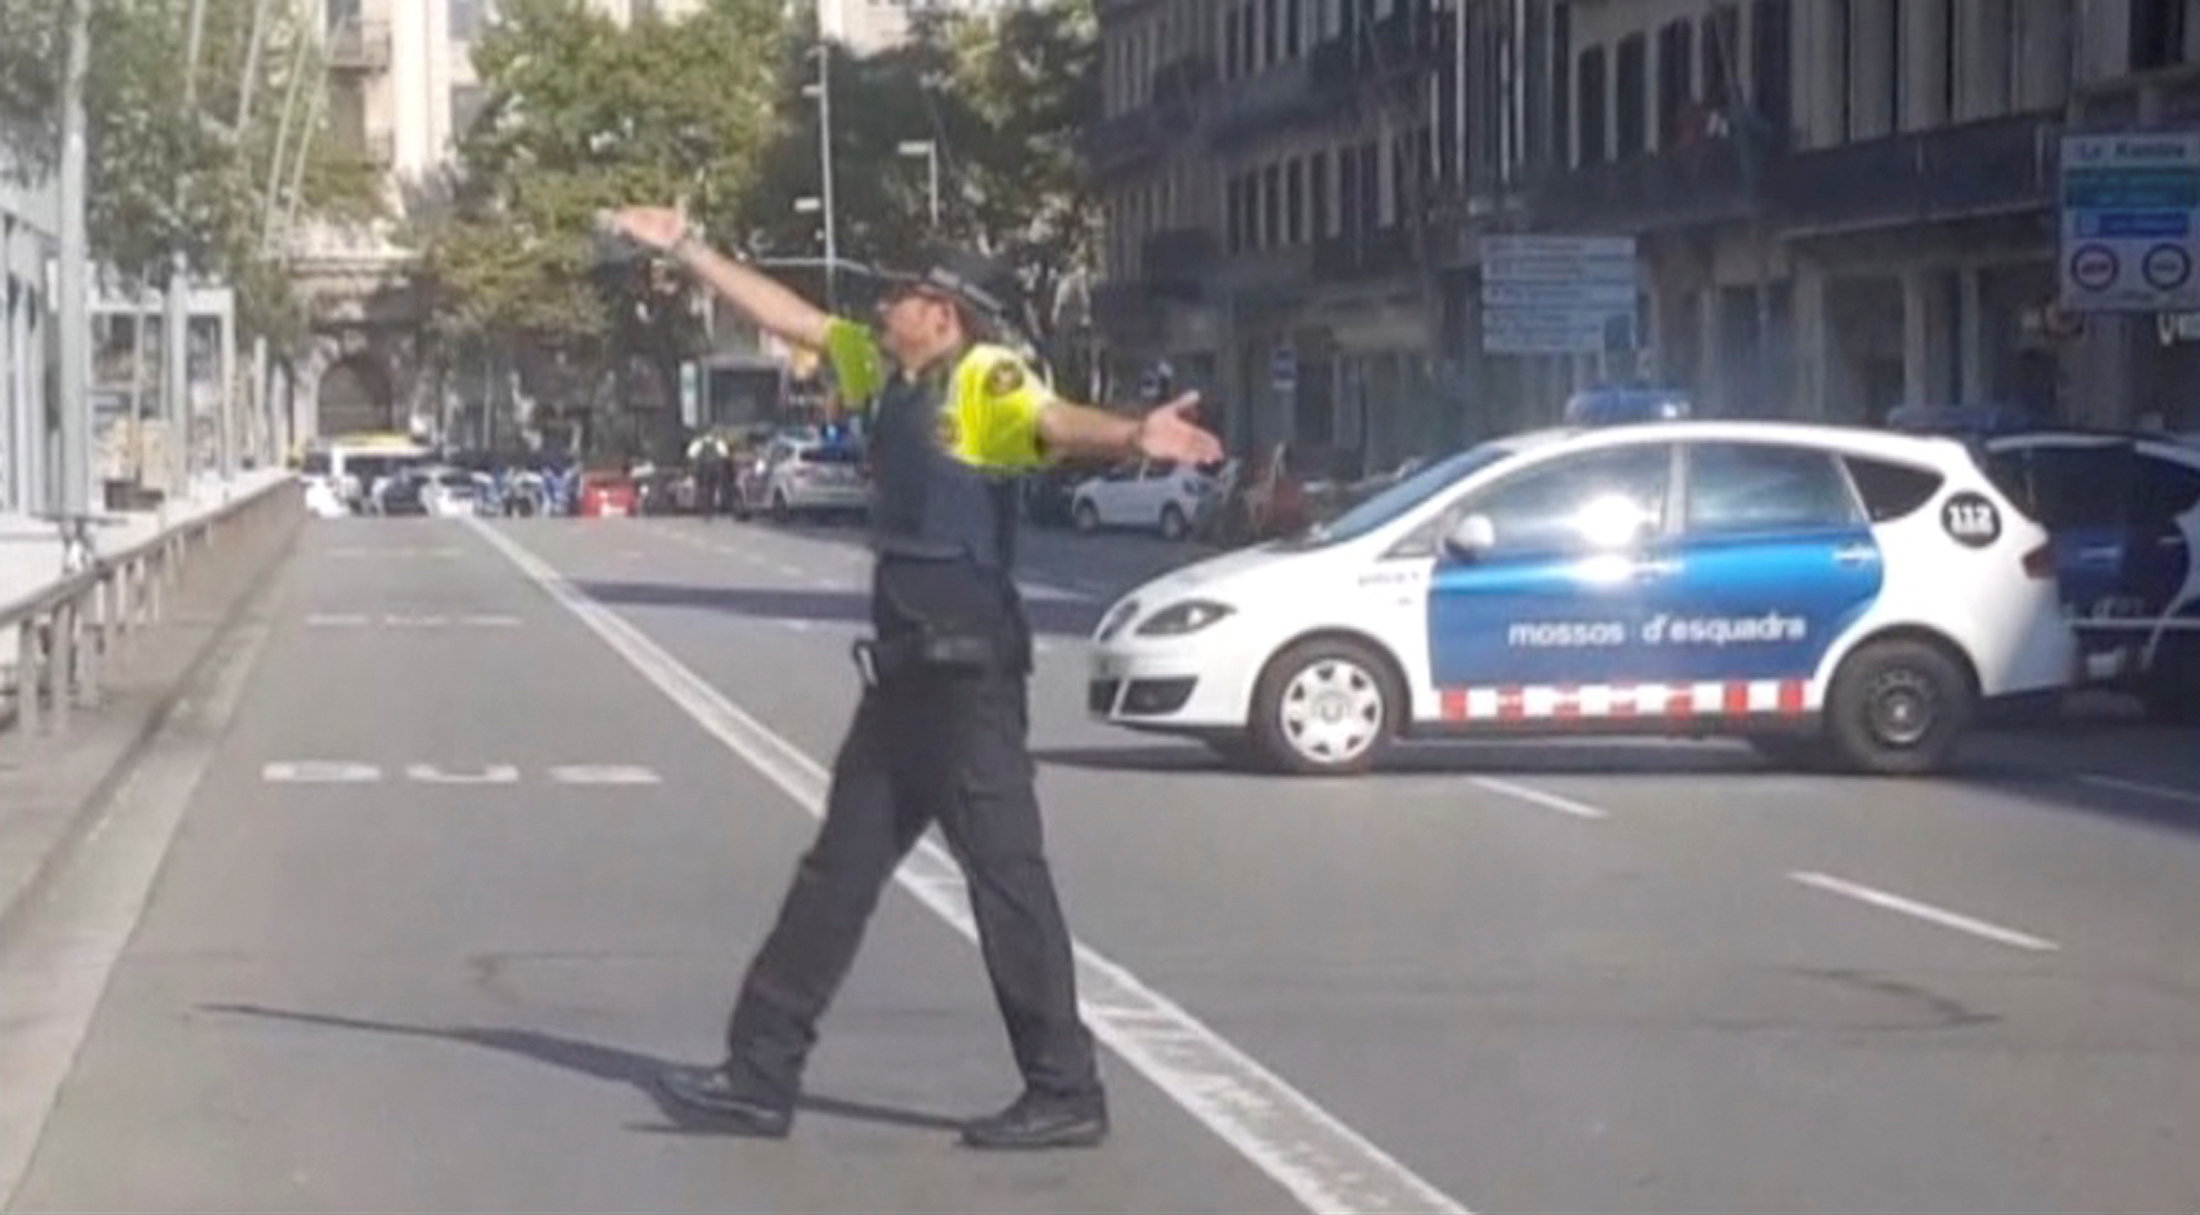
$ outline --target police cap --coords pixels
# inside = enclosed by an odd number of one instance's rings
[[[935,248],[920,254],[908,269],[882,269],[879,273],[882,303],[911,290],[933,292],[955,301],[966,310],[966,318],[990,326],[1008,325],[1014,318],[1018,286],[1012,269],[1001,261],[970,251],[953,248]]]

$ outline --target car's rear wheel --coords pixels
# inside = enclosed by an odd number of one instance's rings
[[[1159,525],[1160,534],[1166,541],[1179,541],[1189,532],[1189,524],[1182,510],[1174,502],[1164,506],[1160,516]]]
[[[1076,530],[1081,533],[1090,533],[1098,529],[1099,523],[1099,516],[1096,508],[1090,500],[1077,502],[1073,512],[1073,523]]]
[[[1272,660],[1255,689],[1251,734],[1263,757],[1282,770],[1302,774],[1346,774],[1371,769],[1398,730],[1404,712],[1404,694],[1381,655],[1367,645],[1347,638],[1321,638],[1295,644]]]
[[[1964,668],[1944,647],[1921,640],[1897,639],[1869,643],[1847,658],[1835,676],[1826,700],[1826,733],[1832,752],[1846,767],[1877,775],[1919,775],[1942,768],[1976,714],[1978,697]]]

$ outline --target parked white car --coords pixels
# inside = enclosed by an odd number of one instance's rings
[[[863,449],[853,444],[829,442],[816,438],[784,436],[774,439],[753,468],[742,479],[743,511],[763,508],[780,521],[798,515],[868,511],[870,487]]]
[[[1185,537],[1200,514],[1202,501],[1216,489],[1215,479],[1197,468],[1150,460],[1126,465],[1079,484],[1073,492],[1071,514],[1076,530],[1089,533],[1103,527],[1153,529],[1170,541]]]

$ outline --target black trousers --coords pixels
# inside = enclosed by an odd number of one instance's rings
[[[1078,1017],[1071,942],[1043,848],[1043,833],[1029,752],[1026,688],[1021,672],[921,668],[867,689],[836,759],[824,822],[814,844],[802,859],[773,929],[751,965],[728,1027],[728,1066],[742,1091],[773,1103],[792,1104],[821,1018],[853,961],[870,916],[891,873],[930,824],[937,822],[965,877],[985,964],[1018,1066],[1030,1091],[1076,1100],[1100,1094],[1092,1037]],[[876,594],[882,602],[927,598],[928,573],[895,585],[893,570],[882,567]],[[882,633],[906,623],[891,602],[881,603]]]

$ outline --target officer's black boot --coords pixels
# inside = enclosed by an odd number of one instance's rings
[[[1080,1097],[1066,1097],[1029,1091],[1002,1112],[973,1121],[965,1125],[962,1143],[970,1148],[1003,1150],[1030,1150],[1098,1146],[1108,1136],[1109,1124],[1104,1097],[1098,1094]]]
[[[683,1107],[722,1119],[727,1133],[756,1138],[785,1138],[790,1132],[794,1113],[790,1106],[742,1091],[725,1067],[705,1068],[674,1065],[659,1073],[659,1085],[666,1096]]]

